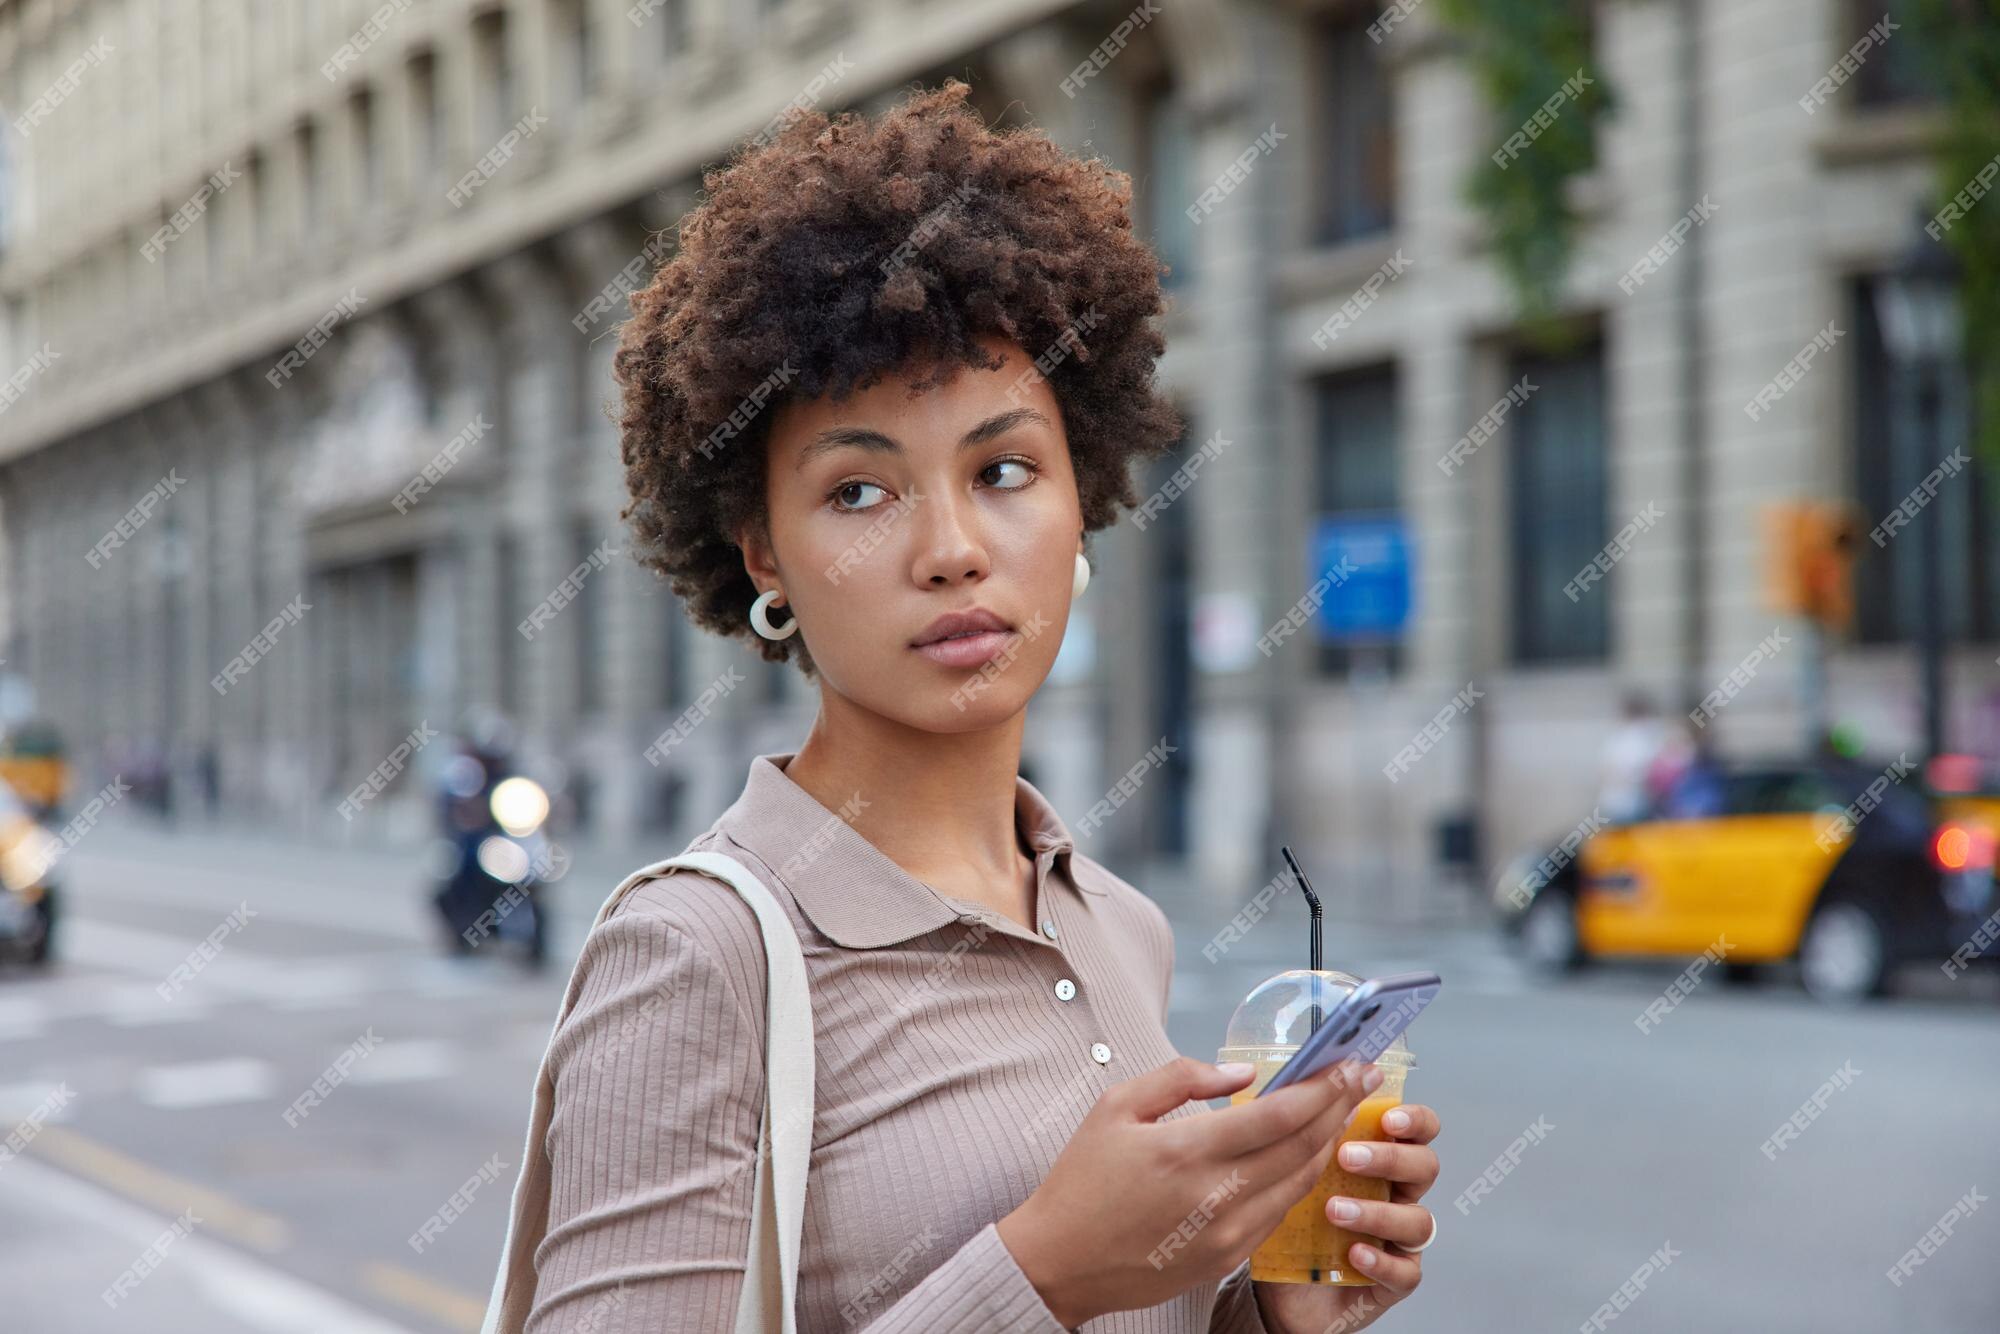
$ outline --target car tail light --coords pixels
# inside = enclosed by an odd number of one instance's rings
[[[1955,822],[1942,825],[1936,832],[1931,845],[1932,860],[1939,870],[1949,872],[1992,868],[1995,861],[1995,839],[1991,830],[1984,827]]]

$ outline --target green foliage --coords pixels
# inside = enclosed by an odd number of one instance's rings
[[[1467,185],[1469,197],[1490,224],[1496,258],[1514,291],[1522,330],[1533,342],[1562,342],[1567,329],[1555,316],[1580,221],[1568,201],[1568,182],[1596,165],[1597,125],[1616,105],[1615,95],[1593,66],[1589,6],[1579,0],[1437,0],[1446,25],[1467,42],[1472,67],[1492,112],[1493,144],[1475,168]],[[1508,139],[1518,131],[1533,137],[1509,151]]]
[[[1991,194],[1973,203],[1971,192],[1958,202],[1963,216],[1939,221],[1944,243],[1952,249],[1961,268],[1961,296],[1967,364],[1972,380],[1972,435],[1986,459],[2000,466],[2000,197],[2000,124],[2000,0],[1909,0],[1897,8],[1906,12],[1910,35],[1922,50],[1925,75],[1941,96],[1946,121],[1938,155],[1938,204],[1941,209],[1968,187],[1976,194],[1982,172]]]

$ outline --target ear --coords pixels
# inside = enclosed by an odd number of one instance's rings
[[[746,524],[736,532],[736,542],[743,555],[745,569],[760,592],[779,586],[780,581],[768,534],[761,524]]]

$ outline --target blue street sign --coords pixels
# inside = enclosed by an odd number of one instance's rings
[[[1314,623],[1322,643],[1377,643],[1401,637],[1411,612],[1411,556],[1407,526],[1400,515],[1322,515],[1315,528],[1310,576],[1316,587],[1322,578],[1329,580]]]

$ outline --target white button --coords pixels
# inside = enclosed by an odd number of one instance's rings
[[[1072,999],[1076,993],[1076,986],[1072,980],[1065,978],[1056,982],[1054,989],[1056,995],[1059,1000],[1068,1001]]]
[[[1042,932],[1049,940],[1055,940],[1058,936],[1058,930],[1052,919],[1045,919],[1041,925]]]
[[[1107,1044],[1100,1042],[1093,1044],[1090,1050],[1091,1058],[1099,1064],[1107,1064],[1111,1058],[1111,1051]]]

